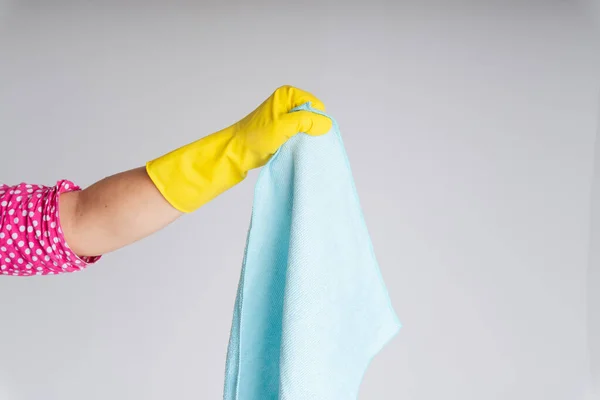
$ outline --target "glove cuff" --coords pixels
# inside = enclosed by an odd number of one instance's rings
[[[226,129],[189,144],[149,162],[146,165],[146,170],[150,178],[167,201],[175,208],[184,213],[192,212],[242,181],[248,173],[242,169],[242,152],[232,129]]]

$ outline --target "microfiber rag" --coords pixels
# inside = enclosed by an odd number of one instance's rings
[[[323,136],[296,135],[278,151],[260,173],[256,186],[252,216],[235,307],[227,356],[224,400],[337,400],[356,399],[362,378],[370,361],[399,330],[400,324],[393,309],[378,266],[360,206],[348,160],[337,123],[333,120],[332,131]],[[292,111],[303,109],[323,114],[306,104]]]

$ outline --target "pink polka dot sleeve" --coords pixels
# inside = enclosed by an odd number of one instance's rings
[[[101,257],[79,257],[72,252],[65,240],[59,221],[59,196],[63,193],[81,189],[69,181],[61,180],[53,187],[48,187],[23,183],[16,186],[9,186],[0,184],[0,275],[28,276],[37,275],[47,275],[78,271],[97,261]]]

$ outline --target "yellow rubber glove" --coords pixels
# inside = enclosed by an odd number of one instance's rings
[[[234,125],[185,146],[147,163],[146,168],[151,179],[168,202],[179,211],[187,213],[195,210],[230,188],[242,181],[250,170],[265,165],[274,153],[291,137],[301,132],[311,135],[323,135],[331,129],[332,123],[329,118],[307,111],[290,112],[290,110],[305,103],[310,102],[313,108],[325,111],[322,102],[309,93],[290,86],[285,86],[278,89],[253,112]]]

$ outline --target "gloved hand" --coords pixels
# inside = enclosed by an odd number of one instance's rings
[[[245,178],[249,170],[264,166],[274,153],[290,138],[300,132],[304,132],[310,135],[323,135],[331,129],[332,123],[329,118],[309,111],[290,112],[290,110],[305,103],[310,102],[313,108],[325,111],[323,104],[311,94],[291,86],[285,86],[278,89],[253,112],[234,125],[185,146],[147,163],[146,169],[153,182],[169,203],[178,210],[185,213],[193,211],[240,182]]]

